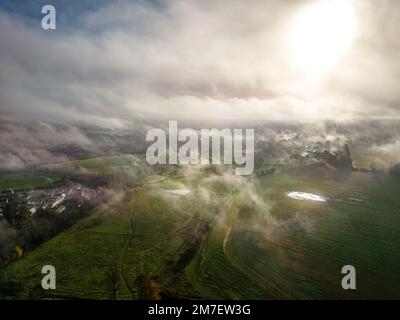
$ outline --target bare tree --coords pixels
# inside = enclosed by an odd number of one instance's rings
[[[107,275],[110,282],[110,287],[113,294],[115,300],[117,300],[117,293],[119,289],[119,273],[118,269],[116,265],[112,265],[109,269]]]

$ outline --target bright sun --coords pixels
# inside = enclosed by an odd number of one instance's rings
[[[349,46],[355,32],[356,24],[354,13],[350,1],[342,0],[324,0],[305,8],[298,16],[293,27],[291,41],[293,50],[295,54],[295,62],[298,67],[307,72],[320,72],[325,70],[335,64]]]

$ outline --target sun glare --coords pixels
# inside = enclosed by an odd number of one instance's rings
[[[342,0],[323,0],[307,7],[299,14],[295,21],[293,28],[291,41],[293,50],[295,54],[295,60],[296,66],[307,72],[316,72],[323,71],[335,64],[348,48],[354,35],[356,24],[354,13],[350,1]]]

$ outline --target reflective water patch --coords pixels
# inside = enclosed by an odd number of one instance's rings
[[[322,202],[324,202],[328,199],[324,197],[319,195],[309,193],[293,191],[291,192],[286,193],[287,196],[293,199],[300,200],[308,200]]]
[[[185,189],[176,189],[174,190],[164,190],[167,192],[179,195],[185,195],[191,192],[189,191],[191,190]]]

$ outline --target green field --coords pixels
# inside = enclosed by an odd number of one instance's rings
[[[16,173],[0,173],[0,190],[7,190],[11,189],[15,190],[22,189],[33,189],[46,188],[52,186],[60,180],[60,176],[53,172],[52,173],[46,172],[18,172]]]
[[[280,173],[258,179],[240,178],[240,186],[230,183],[238,177],[218,176],[211,178],[205,174],[199,173],[195,176],[178,175],[165,177],[155,176],[147,178],[141,186],[116,195],[112,201],[97,209],[88,217],[7,267],[2,273],[2,281],[13,281],[15,289],[11,296],[22,298],[86,298],[101,299],[186,298],[249,299],[283,299],[294,298],[309,299],[400,298],[400,199],[398,195],[400,183],[387,176],[377,178],[369,174],[353,173],[347,181],[340,183],[329,180],[303,179]],[[55,265],[57,272],[57,291],[45,291],[41,289],[41,267],[47,264]],[[357,290],[344,291],[341,287],[341,268],[349,263],[357,270]],[[326,203],[291,199],[284,194],[289,191],[309,192],[327,197]],[[170,193],[171,189],[192,191],[185,195]]]
[[[69,173],[90,173],[111,175],[114,174],[121,174],[133,176],[141,172],[145,172],[146,168],[143,157],[139,155],[122,155],[118,156],[109,156],[80,160],[76,160],[58,163],[42,165],[38,170],[32,171],[10,172],[0,172],[0,190],[38,189],[51,187],[57,184],[61,178]]]
[[[106,174],[112,174],[122,172],[133,174],[144,167],[145,160],[142,155],[118,155],[114,156],[109,156],[99,157],[81,160],[75,160],[64,162],[44,165],[43,168],[44,169],[52,171],[75,172]]]

